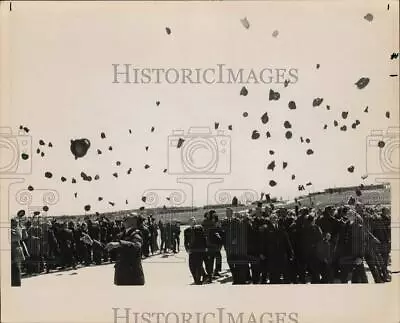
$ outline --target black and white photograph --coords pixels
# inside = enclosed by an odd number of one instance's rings
[[[391,229],[390,186],[378,185],[334,188],[315,193],[309,193],[292,201],[281,201],[262,192],[260,200],[239,202],[236,196],[232,196],[232,203],[207,205],[202,207],[168,207],[133,210],[71,216],[42,216],[42,210],[34,211],[28,216],[22,208],[11,220],[11,282],[12,286],[21,286],[21,278],[35,277],[42,274],[59,275],[68,282],[68,275],[80,274],[80,269],[86,269],[84,274],[97,275],[103,281],[107,281],[106,273],[110,276],[110,269],[114,267],[114,285],[144,285],[146,274],[151,275],[148,279],[151,283],[159,270],[171,265],[179,274],[177,284],[189,284],[188,273],[196,285],[213,283],[230,284],[277,284],[382,283],[391,281],[390,251]],[[37,279],[37,284],[45,282],[46,276]],[[24,196],[35,194],[24,190]]]
[[[1,56],[0,147],[1,255],[2,322],[137,322],[226,322],[230,323],[369,322],[385,314],[387,323],[398,321],[399,279],[399,192],[400,166],[398,1],[364,3],[352,1],[177,1],[129,1],[57,2],[1,1],[0,41]],[[361,311],[369,306],[368,300],[373,300],[369,316]]]

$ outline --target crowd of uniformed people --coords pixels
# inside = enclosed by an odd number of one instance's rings
[[[34,275],[52,271],[107,263],[117,261],[118,253],[117,249],[107,250],[107,244],[114,241],[119,241],[124,236],[126,229],[123,219],[119,220],[111,220],[106,217],[102,217],[96,220],[86,219],[82,221],[71,220],[67,221],[61,221],[54,217],[51,221],[41,217],[33,217],[17,216],[11,220],[11,229],[12,285],[17,286],[21,285],[20,275]],[[136,228],[142,239],[140,251],[140,258],[146,258],[155,254],[171,252],[175,253],[179,252],[180,238],[180,221],[172,221],[165,219],[156,220],[153,216],[146,217],[142,216],[137,216]]]
[[[332,283],[368,283],[366,270],[370,271],[375,283],[390,282],[390,209],[382,206],[367,206],[351,201],[346,206],[329,206],[322,209],[296,206],[292,208],[275,208],[270,204],[264,205],[260,203],[254,208],[238,212],[236,208],[227,208],[224,218],[220,219],[215,210],[208,210],[201,221],[191,218],[189,227],[184,230],[184,246],[188,255],[189,269],[195,284],[210,283],[221,276],[223,259],[227,260],[233,284]],[[39,217],[28,218],[19,215],[11,220],[11,286],[21,286],[21,275],[33,275],[58,270],[115,262],[115,285],[144,285],[144,275],[141,263],[142,259],[161,253],[179,253],[181,228],[179,222],[161,217],[158,221],[152,216],[130,215],[126,219],[116,220],[101,217],[96,220],[72,221],[47,220]]]
[[[326,207],[322,210],[297,206],[293,209],[264,207],[260,203],[255,209],[242,212],[236,212],[227,207],[225,219],[220,220],[214,210],[206,212],[204,221],[197,223],[193,217],[191,226],[184,231],[186,249],[189,254],[189,266],[195,284],[209,283],[220,275],[221,267],[221,249],[225,250],[227,262],[233,279],[233,284],[332,283],[368,283],[366,270],[370,271],[376,284],[390,281],[389,263],[390,245],[390,226],[391,220],[389,207],[366,207],[362,204],[350,201],[350,205]]]

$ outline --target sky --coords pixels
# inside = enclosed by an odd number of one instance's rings
[[[21,209],[42,209],[44,195],[53,192],[58,196],[49,207],[48,215],[83,214],[90,205],[89,213],[165,205],[201,205],[232,200],[232,196],[258,196],[262,191],[287,200],[299,195],[298,186],[311,182],[307,189],[311,192],[331,187],[375,183],[376,173],[393,178],[393,173],[381,170],[380,150],[376,143],[381,139],[393,148],[392,163],[398,171],[398,136],[387,134],[388,127],[399,128],[398,93],[398,78],[388,75],[398,73],[398,60],[389,57],[398,47],[398,8],[387,9],[386,4],[371,6],[369,11],[346,8],[344,3],[340,1],[309,6],[296,2],[266,3],[262,12],[250,3],[245,5],[236,3],[223,7],[217,3],[187,4],[178,12],[166,3],[141,3],[107,4],[99,2],[95,7],[66,3],[37,6],[27,2],[13,3],[13,14],[9,27],[7,77],[2,74],[2,81],[7,80],[8,91],[0,110],[2,133],[11,131],[12,135],[0,135],[0,141],[13,140],[19,144],[29,136],[33,142],[28,161],[18,160],[18,170],[0,173],[2,196],[8,198],[10,215]],[[215,68],[219,63],[233,69],[259,70],[266,68],[297,69],[298,81],[292,84],[194,84],[114,84],[113,64],[129,64],[144,68]],[[197,136],[202,142],[211,145],[225,141],[228,152],[224,154],[220,145],[215,151],[217,169],[224,174],[173,174],[174,170],[183,169],[190,160],[181,158],[182,151],[190,141],[190,127],[208,128],[212,134]],[[91,146],[84,157],[75,159],[70,149],[71,140],[88,139]],[[211,156],[211,150],[199,149],[189,154],[197,164]],[[23,204],[27,186],[33,186],[31,202]],[[99,180],[82,181],[81,171],[91,176],[99,175]],[[9,151],[3,145],[0,158],[3,168]],[[369,78],[369,83],[360,90],[355,83],[362,78]],[[185,140],[180,149],[170,144],[180,138]],[[270,100],[270,90],[280,93],[279,100]],[[28,127],[30,132],[18,134],[20,124]],[[382,135],[371,136],[371,130],[382,130]],[[312,106],[316,98],[324,99],[319,106]],[[261,118],[266,112],[270,120],[264,124]],[[296,109],[289,109],[289,101],[295,101]],[[25,180],[8,187],[15,178]],[[290,140],[284,136],[287,130],[293,132]],[[260,134],[259,139],[251,139],[255,130]],[[272,171],[267,166],[274,161],[276,166]],[[246,17],[249,24],[248,29],[241,20]],[[173,130],[184,130],[173,138]],[[285,120],[290,123],[291,129],[284,128]],[[52,172],[52,178],[45,178],[45,172]],[[357,119],[359,123],[354,130],[351,126]],[[248,95],[240,94],[244,85]],[[314,150],[312,156],[305,153],[309,149]],[[364,18],[370,12],[373,20]],[[348,111],[346,120],[341,115]],[[340,130],[346,124],[347,131]]]

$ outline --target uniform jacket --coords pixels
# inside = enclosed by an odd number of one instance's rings
[[[196,252],[199,253],[204,253],[206,249],[206,240],[204,230],[202,226],[200,225],[195,225],[195,226],[187,228],[184,231],[184,245],[187,252],[192,253]]]
[[[11,229],[11,261],[14,263],[20,263],[25,260],[24,252],[23,250],[22,243],[23,245],[22,236],[22,231],[18,226],[17,228]]]
[[[247,257],[248,230],[247,232],[248,227],[247,224],[243,222],[236,218],[232,218],[231,220],[226,219],[222,224],[222,226],[224,233],[224,247],[228,256],[236,256],[243,257],[241,256]]]
[[[138,230],[130,229],[122,236],[120,242],[119,240],[120,245],[117,249],[118,254],[117,261],[115,265],[115,269],[114,282],[115,285],[145,285],[145,279],[141,261],[142,254],[141,250],[142,248],[143,240]]]

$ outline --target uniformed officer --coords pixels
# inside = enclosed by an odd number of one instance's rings
[[[195,285],[199,285],[203,283],[201,279],[205,274],[203,267],[203,262],[205,257],[206,249],[206,239],[204,230],[202,226],[196,224],[196,220],[193,216],[191,219],[191,226],[184,230],[184,244],[185,248],[189,255],[189,268],[194,280]]]
[[[107,251],[117,250],[117,260],[115,266],[114,285],[145,285],[145,279],[143,271],[141,259],[142,259],[142,251],[143,239],[138,228],[138,217],[136,214],[132,214],[124,219],[124,227],[125,229],[119,241],[109,242],[106,246]]]
[[[11,286],[21,286],[21,264],[25,259],[22,244],[23,244],[22,237],[22,231],[21,227],[19,227],[17,219],[13,218],[11,221]]]

